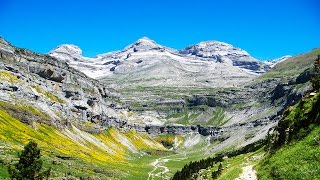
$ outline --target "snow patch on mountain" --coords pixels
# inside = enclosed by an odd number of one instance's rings
[[[277,64],[286,60],[291,57],[293,56],[290,55],[285,55],[287,56],[283,56],[279,58],[265,61],[266,65],[267,64],[272,68]]]
[[[234,47],[227,43],[216,41],[204,41],[206,42],[201,42],[195,45],[190,46],[180,51],[180,53],[189,56],[197,57],[218,62],[222,63],[223,62],[231,63],[232,66],[238,67],[249,73],[254,74],[260,74],[265,72],[271,68],[268,65],[254,58],[247,52],[239,48]]]

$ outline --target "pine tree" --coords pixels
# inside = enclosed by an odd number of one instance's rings
[[[47,179],[49,178],[51,169],[48,169],[48,170],[41,173],[39,172],[41,171],[43,162],[40,158],[41,156],[40,150],[38,147],[37,143],[33,141],[30,141],[24,148],[24,149],[19,156],[19,162],[17,163],[13,166],[9,166],[8,171],[10,175],[11,179],[22,180],[41,180],[45,178]]]

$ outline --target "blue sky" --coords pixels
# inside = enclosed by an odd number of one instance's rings
[[[0,0],[0,35],[16,46],[27,48],[40,53],[46,53],[60,44],[68,43],[80,46],[85,56],[93,56],[97,54],[115,50],[119,50],[143,36],[148,37],[163,45],[179,49],[192,44],[207,40],[218,40],[232,44],[245,50],[255,57],[261,59],[271,59],[289,54],[293,55],[303,53],[320,46],[320,2],[316,0],[293,0],[289,1],[275,0],[255,0],[247,1],[225,0],[159,0],[155,1],[147,0],[110,0],[106,1],[98,0],[85,1],[81,0],[30,0],[26,1],[16,0]]]

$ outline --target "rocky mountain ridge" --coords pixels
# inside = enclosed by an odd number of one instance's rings
[[[61,45],[49,52],[49,55],[68,62],[71,66],[85,73],[90,77],[99,79],[118,74],[136,74],[141,70],[145,71],[145,61],[148,61],[148,67],[157,65],[158,60],[162,60],[162,64],[166,60],[176,60],[179,62],[178,66],[188,66],[193,67],[189,63],[196,62],[204,66],[208,65],[204,61],[209,61],[210,66],[216,66],[220,69],[225,67],[226,65],[231,73],[237,74],[240,69],[244,75],[251,74],[259,74],[265,72],[270,68],[269,64],[259,61],[252,57],[245,51],[223,42],[213,41],[202,42],[196,45],[190,46],[180,51],[157,44],[156,42],[146,37],[143,37],[122,50],[98,55],[93,58],[89,58],[81,56],[81,51],[77,46],[71,45]],[[176,68],[175,71],[179,71],[179,67]],[[153,75],[150,71],[147,75]],[[218,64],[223,64],[223,67],[222,66]],[[165,74],[162,75],[166,78]],[[240,68],[238,70],[234,68]]]

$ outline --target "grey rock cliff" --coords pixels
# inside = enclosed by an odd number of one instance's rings
[[[112,105],[117,97],[117,93],[111,93],[106,87],[95,80],[87,77],[87,76],[71,67],[65,62],[47,55],[40,55],[32,52],[25,49],[15,48],[1,38],[0,47],[0,70],[19,79],[14,82],[3,80],[0,85],[2,90],[0,95],[0,100],[16,104],[21,104],[25,106],[31,106],[46,114],[48,113],[50,121],[42,121],[60,128],[66,127],[72,123],[77,126],[82,127],[85,121],[93,122],[98,130],[106,121],[110,121],[117,114]]]

